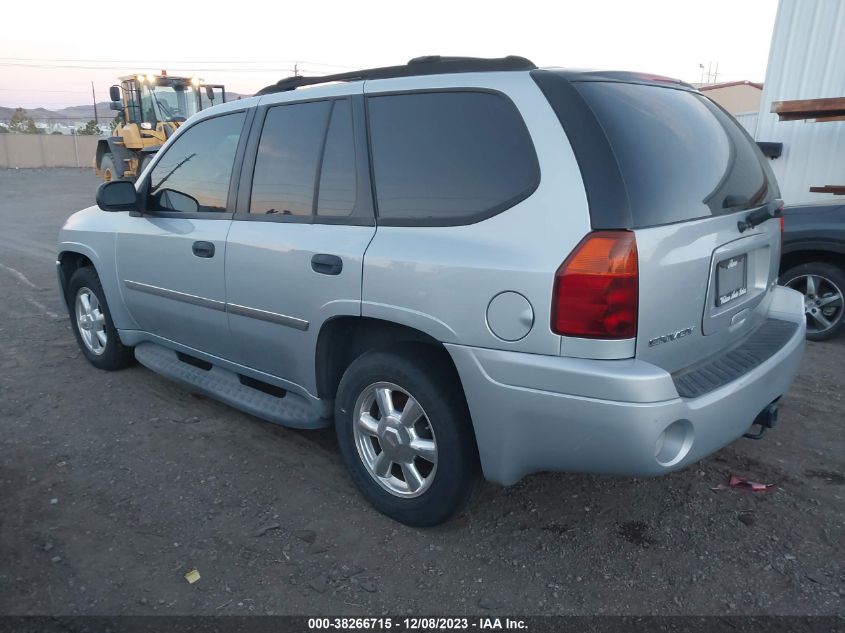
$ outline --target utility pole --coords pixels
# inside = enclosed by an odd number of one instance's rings
[[[713,74],[713,82],[711,83],[717,83],[717,78],[719,73],[718,71],[719,63],[717,60],[715,70]]]
[[[94,86],[94,82],[92,81],[91,83],[93,103],[94,107],[94,114],[95,122],[98,126],[99,124],[97,109],[97,104],[95,91]]]
[[[294,65],[294,76],[297,77],[299,76],[298,63],[299,62],[295,62]]]

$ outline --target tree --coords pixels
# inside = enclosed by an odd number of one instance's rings
[[[39,134],[40,130],[36,126],[33,119],[26,114],[26,110],[18,106],[8,122],[8,128],[10,132],[30,134]]]
[[[89,120],[85,125],[78,128],[77,133],[81,135],[100,135],[100,130],[95,120]]]

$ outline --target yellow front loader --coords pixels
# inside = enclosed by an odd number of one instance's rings
[[[154,154],[185,120],[200,110],[226,102],[225,86],[206,84],[195,78],[173,77],[162,71],[160,75],[144,74],[121,77],[121,85],[113,85],[110,89],[111,109],[117,111],[118,123],[111,137],[99,140],[94,161],[94,172],[105,181],[126,179],[134,180]]]

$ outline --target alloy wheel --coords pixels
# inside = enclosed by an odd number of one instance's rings
[[[105,324],[105,317],[96,294],[87,287],[81,287],[76,295],[75,310],[77,327],[83,342],[88,350],[98,356],[104,353],[108,340]]]
[[[843,316],[843,291],[831,280],[821,275],[800,275],[786,282],[786,286],[800,292],[804,295],[804,304],[807,321],[807,332],[815,334],[821,334],[837,326]]]
[[[387,382],[378,382],[366,387],[358,397],[354,410],[353,431],[358,454],[368,473],[381,487],[397,497],[409,498],[421,496],[432,485],[437,469],[437,444],[429,419],[422,407],[412,395],[398,385]]]

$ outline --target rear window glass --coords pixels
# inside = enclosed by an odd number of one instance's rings
[[[539,181],[539,168],[529,134],[515,106],[503,96],[485,92],[433,92],[370,97],[368,105],[379,218],[405,223],[457,224],[476,221],[512,206],[534,191]]]
[[[630,203],[635,227],[659,225],[733,212],[764,204],[779,195],[770,170],[751,141],[735,121],[702,95],[686,91],[638,84],[599,82],[573,82],[574,86],[590,107],[604,130],[620,169]]]

